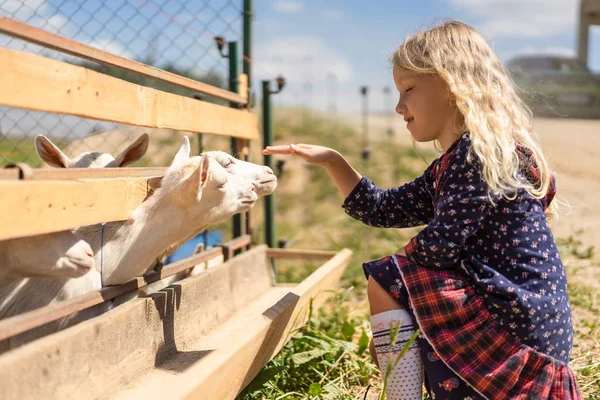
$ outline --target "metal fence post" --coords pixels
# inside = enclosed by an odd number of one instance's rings
[[[228,42],[229,77],[229,90],[235,93],[239,92],[238,91],[239,68],[238,47],[238,42]],[[242,235],[242,214],[238,214],[233,217],[233,239]],[[231,151],[233,155],[237,155],[238,146],[238,139],[231,137]],[[236,103],[231,103],[231,107],[239,108]]]
[[[275,91],[270,90],[271,81],[267,80],[262,80],[262,95],[263,117],[263,141],[265,147],[273,145],[273,131],[272,110],[271,95],[278,93],[282,90],[285,85],[285,79],[279,76],[276,80],[279,88]],[[275,214],[274,195],[272,194],[265,198],[265,229],[266,243],[270,248],[275,248],[276,244],[276,235],[274,215]],[[272,155],[264,155],[264,164],[273,169]]]
[[[273,134],[271,102],[271,95],[272,93],[270,87],[271,82],[265,79],[262,83],[262,96],[263,118],[263,137],[264,147],[271,146],[273,143]],[[274,200],[274,194],[265,197],[265,234],[266,244],[273,249],[275,246],[275,228],[274,215],[275,211]],[[264,164],[272,169],[273,167],[272,155],[264,155]]]
[[[252,33],[253,11],[253,4],[252,0],[244,0],[243,9],[243,57],[242,62],[243,72],[247,77],[248,84],[247,86],[248,111],[253,107],[252,72]],[[245,213],[245,233],[252,236],[253,232],[252,214],[252,210]],[[247,140],[248,152],[246,156],[246,161],[249,161],[250,148],[251,143]]]

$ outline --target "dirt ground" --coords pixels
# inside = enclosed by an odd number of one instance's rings
[[[558,190],[557,199],[565,203],[560,205],[559,218],[551,222],[553,232],[556,238],[567,238],[573,235],[586,246],[593,245],[600,248],[600,209],[597,197],[600,193],[600,120],[553,119],[539,118],[534,121],[534,129],[552,168],[556,172]],[[404,122],[400,117],[378,116],[370,116],[369,126],[372,138],[386,137],[390,124],[394,132],[393,140],[406,144],[411,144],[410,133],[406,130]],[[360,124],[360,118],[356,118],[356,123]]]

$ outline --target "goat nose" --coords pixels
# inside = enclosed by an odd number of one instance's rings
[[[269,167],[267,165],[265,168],[267,173],[270,174],[274,174],[273,170]]]
[[[256,186],[257,185],[253,184],[251,186],[251,190],[253,193],[256,189]]]

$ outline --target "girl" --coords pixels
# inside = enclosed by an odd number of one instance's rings
[[[388,381],[387,398],[421,399],[421,372],[423,368],[426,389],[434,399],[572,399],[580,397],[574,374],[568,366],[572,345],[572,321],[564,269],[545,215],[553,210],[554,180],[539,146],[532,138],[530,112],[518,97],[511,80],[495,54],[479,33],[463,23],[450,21],[410,37],[393,54],[393,79],[400,95],[396,112],[403,116],[414,140],[418,142],[436,141],[444,151],[418,179],[397,188],[381,190],[351,167],[340,154],[329,148],[304,144],[267,147],[263,154],[294,154],[309,162],[324,166],[345,199],[343,207],[349,215],[369,225],[388,228],[428,225],[395,254],[363,265],[367,278],[373,335],[372,348],[383,372],[389,359],[417,329],[421,330],[415,351],[408,353],[393,370]],[[391,346],[389,334],[397,320],[401,323],[395,346]]]

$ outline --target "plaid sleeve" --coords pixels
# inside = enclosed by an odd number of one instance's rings
[[[401,186],[385,190],[379,189],[370,179],[363,177],[345,200],[342,206],[348,215],[370,226],[389,228],[399,228],[423,225],[429,223],[432,219],[434,214],[433,201],[433,179],[430,174],[435,161],[423,175]]]
[[[422,266],[449,268],[457,264],[460,258],[461,252],[467,239],[479,230],[491,204],[488,195],[487,188],[481,176],[479,161],[467,159],[468,147],[459,145],[450,157],[442,177],[433,220],[405,246],[406,255]]]

